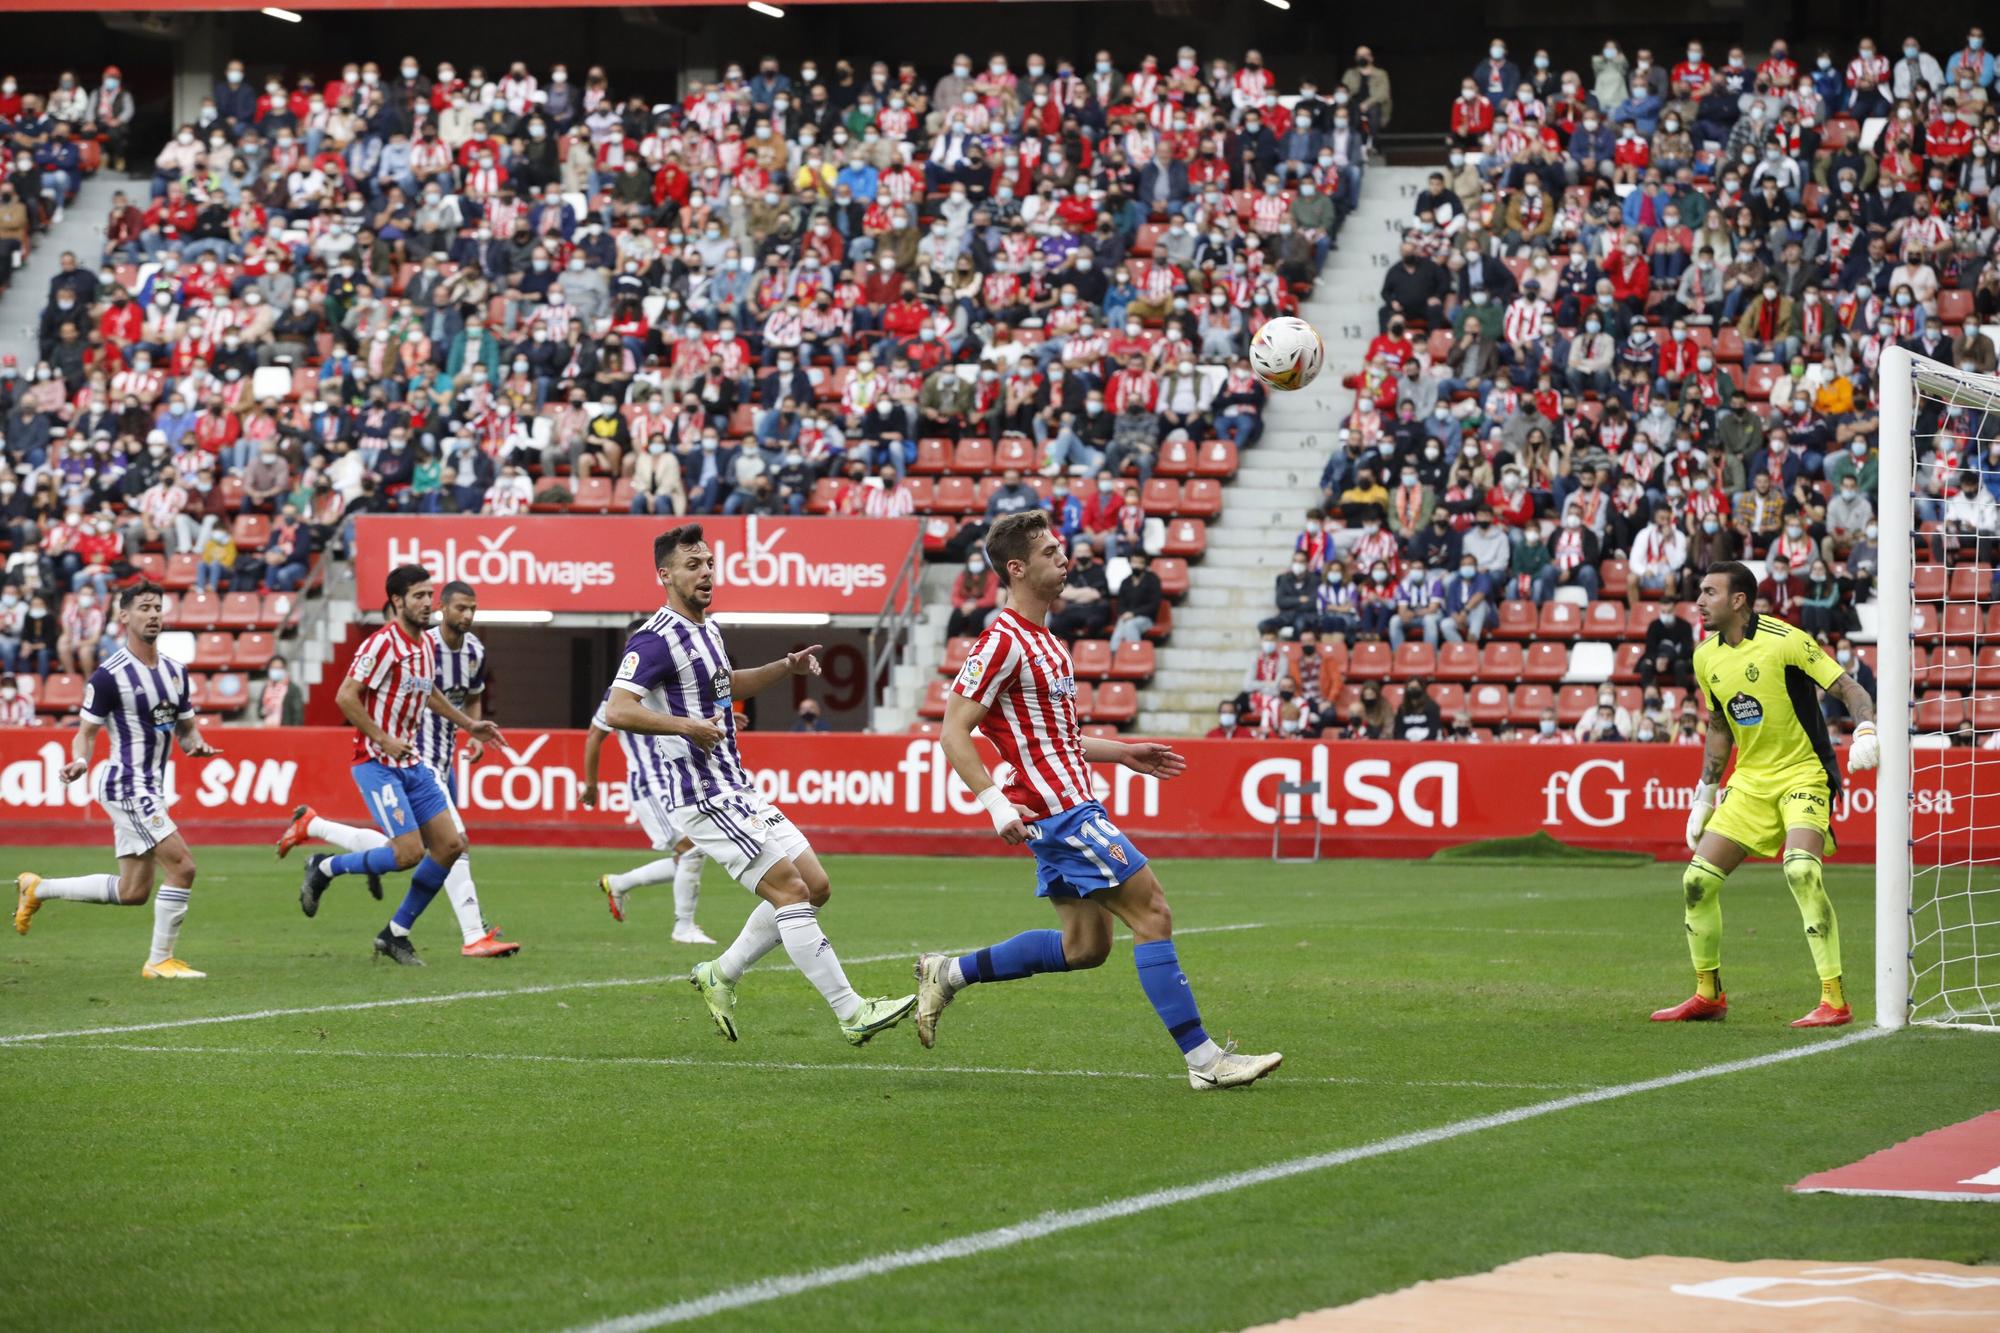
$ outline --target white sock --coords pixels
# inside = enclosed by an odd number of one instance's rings
[[[699,852],[689,851],[678,858],[674,875],[674,898],[676,925],[690,927],[695,926],[695,914],[699,897],[704,858]]]
[[[818,925],[815,906],[808,902],[799,902],[775,912],[776,925],[788,955],[794,964],[815,986],[833,1009],[837,1018],[844,1022],[860,1008],[862,1001],[849,983],[831,945]]]
[[[649,862],[626,872],[610,875],[607,882],[612,891],[621,893],[637,887],[667,882],[675,876],[676,858],[666,857]]]
[[[1183,1054],[1187,1064],[1191,1068],[1197,1069],[1206,1067],[1221,1055],[1221,1049],[1210,1039]]]
[[[182,924],[188,911],[190,892],[188,888],[163,885],[154,894],[154,927],[148,964],[156,964],[175,956],[175,949]]]
[[[66,878],[41,879],[35,894],[41,900],[67,900],[92,903],[118,904],[118,878],[107,873]]]
[[[448,871],[443,888],[458,919],[464,943],[470,944],[484,937],[487,932],[469,864],[469,855],[461,854]]]
[[[754,964],[779,944],[781,936],[775,921],[775,908],[767,901],[760,900],[735,940],[717,960],[718,969],[726,980],[733,984]]]
[[[946,984],[948,989],[953,992],[964,987],[966,983],[963,974],[960,957],[955,955],[949,960],[946,976]]]
[[[308,833],[313,839],[331,844],[347,852],[365,852],[387,844],[389,839],[376,829],[339,823],[315,816],[308,824]]]

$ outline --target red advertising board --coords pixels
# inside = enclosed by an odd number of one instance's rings
[[[1279,782],[1318,782],[1319,796],[1285,806],[1285,849],[1304,851],[1318,822],[1327,856],[1418,856],[1465,841],[1545,832],[1566,842],[1679,856],[1700,750],[1660,746],[1468,746],[1404,743],[1259,743],[1192,740],[1180,745],[1191,761],[1187,775],[1165,784],[1114,766],[1096,765],[1099,794],[1110,815],[1146,849],[1167,856],[1267,856],[1280,811]],[[929,738],[894,735],[747,733],[743,754],[764,792],[827,851],[1009,854]],[[174,764],[172,814],[194,842],[253,842],[273,838],[295,804],[310,803],[337,820],[366,819],[349,776],[351,734],[338,728],[286,730],[227,729],[214,734],[222,756]],[[604,808],[585,811],[578,802],[584,733],[514,731],[512,753],[498,753],[457,773],[462,808],[474,842],[606,846],[640,843],[622,784],[622,754],[606,746]],[[0,842],[109,843],[110,829],[80,783],[66,788],[56,776],[67,755],[67,734],[45,730],[0,730]],[[1914,835],[1920,840],[1953,831],[1954,856],[2000,857],[2000,821],[1973,811],[1974,767],[1919,770],[1913,804]],[[1874,855],[1873,786],[1859,785],[1834,804],[1834,826],[1843,860],[1869,861]],[[1990,783],[1979,799],[2000,801]]]
[[[374,607],[388,571],[399,564],[423,563],[440,582],[460,579],[479,588],[482,609],[627,614],[658,607],[663,597],[652,559],[651,540],[670,524],[658,518],[623,516],[525,516],[506,518],[463,516],[365,516],[356,523],[356,575],[359,600]],[[699,519],[717,560],[716,611],[877,615],[887,606],[920,535],[917,519],[705,517]]]

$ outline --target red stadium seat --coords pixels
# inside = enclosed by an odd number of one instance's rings
[[[1538,721],[1543,710],[1554,706],[1554,695],[1550,686],[1538,684],[1523,684],[1516,687],[1513,693],[1508,715],[1509,719],[1517,725],[1533,725]]]
[[[262,598],[256,593],[228,593],[222,600],[222,607],[216,622],[220,628],[230,630],[244,630],[253,629],[260,623]]]
[[[1016,468],[1024,472],[1034,471],[1038,465],[1038,455],[1034,441],[1027,437],[1014,435],[1003,437],[994,444],[993,466],[1000,471]]]
[[[992,443],[988,440],[979,438],[968,438],[959,440],[953,452],[952,469],[955,473],[977,476],[992,470],[994,456]]]
[[[1099,739],[1116,739],[1120,731],[1116,726],[1102,723],[1088,723],[1081,726],[1079,730],[1084,737]]]
[[[945,676],[954,676],[963,666],[976,640],[969,636],[960,636],[948,640],[944,657],[938,668],[938,674]]]
[[[1937,605],[1919,601],[1912,606],[1911,627],[1910,633],[1914,642],[1925,643],[1936,639],[1940,633],[1940,618]]]
[[[936,503],[936,478],[908,475],[905,479],[905,484],[911,492],[913,508],[916,513],[930,513],[935,511]]]
[[[1135,719],[1138,711],[1137,691],[1130,682],[1112,680],[1097,686],[1093,718],[1099,722],[1114,725],[1123,725]]]
[[[1183,488],[1181,481],[1156,477],[1146,483],[1142,491],[1142,506],[1147,516],[1171,517],[1181,512]]]
[[[1429,678],[1436,674],[1437,666],[1436,653],[1429,644],[1420,642],[1406,642],[1394,650],[1391,668],[1392,679],[1406,681],[1420,677]]]
[[[1969,289],[1939,289],[1936,294],[1936,303],[1938,318],[1943,324],[1954,326],[1963,324],[1973,314],[1974,304],[1973,294]]]
[[[1913,569],[1911,596],[1918,601],[1939,601],[1945,599],[1950,573],[1943,565],[1916,565]]]
[[[1971,704],[1974,727],[1981,733],[1990,733],[2000,729],[2000,694],[1988,693],[1974,696]]]
[[[234,636],[224,633],[211,632],[198,634],[195,655],[188,664],[191,669],[211,671],[225,669],[231,665],[235,643]]]
[[[199,631],[214,629],[218,624],[221,616],[222,602],[214,593],[205,591],[191,591],[181,596],[176,616],[170,628]]]
[[[1734,325],[1724,324],[1714,340],[1714,358],[1719,362],[1740,364],[1745,354],[1745,349],[1741,335]]]
[[[166,560],[163,555],[146,553],[134,557],[132,562],[135,571],[141,578],[155,583],[164,585],[166,569]]]
[[[86,681],[82,675],[58,672],[51,674],[42,681],[36,701],[36,711],[61,714],[74,712],[81,708]]]
[[[1179,518],[1168,521],[1168,530],[1164,549],[1165,553],[1190,559],[1200,558],[1206,551],[1206,525],[1201,519]]]
[[[934,498],[930,507],[933,512],[944,514],[966,514],[972,512],[976,505],[974,483],[970,478],[961,476],[948,476],[937,479]]]
[[[1626,595],[1629,577],[1629,566],[1627,561],[1614,557],[1600,561],[1601,597],[1608,599],[1622,600]]]
[[[1560,726],[1573,726],[1597,705],[1597,690],[1595,686],[1578,684],[1561,686],[1557,698],[1557,719]]]
[[[1223,505],[1223,483],[1211,478],[1197,478],[1186,483],[1183,492],[1180,512],[1190,516],[1211,519],[1219,515]]]
[[[1577,637],[1581,632],[1583,621],[1582,612],[1573,604],[1551,600],[1542,606],[1539,616],[1536,637],[1543,639],[1554,639],[1565,640]]]
[[[1950,574],[1947,595],[1953,602],[1983,602],[1993,600],[1993,581],[1994,567],[1989,565],[1960,565],[1952,569]]]
[[[1976,605],[1953,603],[1944,607],[1941,624],[1943,638],[1958,641],[1971,641],[1979,635],[1980,610]]]
[[[1202,477],[1223,478],[1233,477],[1238,469],[1238,452],[1234,443],[1223,440],[1209,440],[1201,442],[1195,464],[1195,473]]]
[[[297,595],[292,593],[266,593],[261,596],[257,629],[278,630],[292,614],[297,601]]]
[[[1631,683],[1639,680],[1637,667],[1644,651],[1644,644],[1635,642],[1626,642],[1619,645],[1615,651],[1613,674],[1611,678],[1616,683]]]
[[[935,721],[942,721],[945,714],[946,696],[946,683],[941,680],[932,680],[927,684],[924,701],[919,710],[919,717]]]
[[[1145,638],[1157,644],[1166,641],[1171,634],[1173,626],[1173,602],[1162,600],[1160,611],[1152,628],[1146,631]]]
[[[589,478],[573,481],[574,498],[570,508],[572,512],[586,514],[605,514],[611,511],[614,487],[610,479],[598,475]]]
[[[1443,682],[1430,685],[1428,694],[1448,724],[1457,714],[1466,709],[1466,688],[1458,683]]]
[[[1113,680],[1142,681],[1150,679],[1156,670],[1156,654],[1153,644],[1143,641],[1135,643],[1124,643],[1113,656],[1110,668],[1110,675]]]
[[[1087,682],[1076,682],[1074,686],[1075,691],[1074,704],[1079,721],[1098,721],[1095,704],[1096,694],[1095,687]]]
[[[1964,689],[1973,685],[1975,660],[1972,649],[1962,644],[1947,644],[1934,651],[1921,671],[1912,670],[1912,685],[1918,689]]]
[[[1535,604],[1529,601],[1510,600],[1501,602],[1494,632],[1497,638],[1520,640],[1535,638],[1537,628],[1537,616]]]
[[[1746,393],[1755,401],[1768,401],[1773,387],[1786,372],[1785,368],[1771,362],[1760,362],[1749,365],[1744,384]]]
[[[268,542],[271,523],[268,517],[258,514],[245,514],[234,520],[233,537],[236,545],[241,551],[248,552],[262,550]]]
[[[1435,672],[1436,678],[1441,681],[1470,681],[1479,677],[1481,653],[1478,645],[1469,643],[1444,643],[1439,649]]]
[[[1197,454],[1196,446],[1186,440],[1170,440],[1161,444],[1155,467],[1154,477],[1185,477],[1194,474]]]
[[[1915,709],[1915,726],[1918,731],[1927,733],[1948,732],[1957,728],[1967,712],[1967,701],[1963,695],[1952,693],[1934,693],[1921,699]]]
[[[1614,641],[1625,637],[1627,620],[1625,607],[1618,602],[1601,600],[1587,605],[1585,612],[1582,638],[1592,641]]]
[[[1976,657],[1974,687],[1980,690],[2000,689],[2000,646],[1986,646],[1980,648]],[[1862,660],[1868,660],[1872,655],[1872,646],[1868,646],[1868,655]],[[1874,663],[1869,661],[1870,668],[1874,670]],[[1862,652],[1863,648],[1857,648],[1857,653]]]
[[[1163,597],[1176,601],[1185,596],[1189,585],[1187,561],[1179,558],[1162,556],[1152,560],[1151,570],[1160,579]]]
[[[1557,642],[1540,641],[1529,645],[1526,650],[1522,680],[1534,682],[1559,682],[1566,676],[1568,667],[1569,651],[1567,645]]]
[[[951,456],[951,442],[943,439],[927,438],[918,440],[916,460],[909,467],[910,472],[920,475],[940,475],[950,470]]]
[[[1392,652],[1388,644],[1378,641],[1368,641],[1355,644],[1350,650],[1347,674],[1349,680],[1357,682],[1387,680],[1390,676],[1393,664]]]
[[[1511,683],[1520,679],[1525,671],[1525,655],[1521,644],[1506,642],[1491,642],[1482,649],[1478,678],[1483,681]]]
[[[1108,640],[1084,639],[1075,642],[1071,648],[1071,653],[1074,676],[1079,680],[1099,681],[1110,675],[1112,657]]]
[[[831,476],[816,479],[807,507],[808,513],[822,515],[831,513],[834,505],[840,482]]]
[[[1468,693],[1468,709],[1475,723],[1491,726],[1507,721],[1511,708],[1511,693],[1506,687],[1498,684],[1482,683],[1472,687]]]

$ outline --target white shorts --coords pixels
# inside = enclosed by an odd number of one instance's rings
[[[120,858],[144,856],[151,853],[158,844],[177,834],[177,828],[169,815],[164,801],[156,796],[142,795],[128,800],[99,799],[99,803],[106,812],[115,830],[115,855]]]
[[[636,799],[633,808],[638,823],[655,851],[670,852],[680,839],[672,829],[665,811],[651,798],[642,796]]]
[[[752,892],[776,863],[811,851],[809,842],[788,818],[755,791],[726,793],[691,804],[661,809],[673,831],[693,841],[694,849],[725,869],[728,874]]]

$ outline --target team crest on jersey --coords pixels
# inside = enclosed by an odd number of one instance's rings
[[[1760,672],[1758,667],[1754,663],[1747,666],[1745,671],[1746,679],[1752,683],[1756,683],[1760,678]]]
[[[637,673],[640,663],[640,658],[638,652],[629,652],[624,656],[617,674],[617,679],[626,680],[632,679]]]

